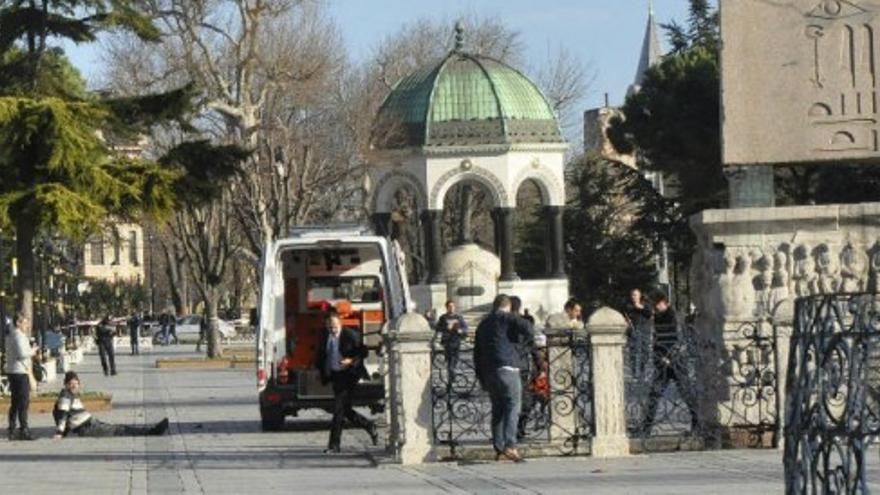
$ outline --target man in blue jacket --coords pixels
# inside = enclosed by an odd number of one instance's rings
[[[533,335],[527,321],[511,313],[511,298],[502,294],[495,298],[492,311],[478,326],[475,337],[474,360],[477,377],[483,388],[489,392],[492,405],[492,427],[493,445],[496,452],[496,461],[505,458],[518,462],[525,461],[516,449],[518,423],[521,406],[522,383],[521,385],[517,344],[529,346],[533,345]]]

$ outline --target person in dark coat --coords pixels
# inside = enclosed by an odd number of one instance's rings
[[[319,346],[316,364],[324,384],[332,383],[334,398],[333,416],[328,444],[325,453],[339,453],[340,449],[343,420],[347,419],[350,423],[367,431],[374,445],[378,444],[378,432],[374,423],[352,409],[353,395],[359,381],[368,376],[364,361],[368,353],[358,332],[348,328],[342,328],[341,318],[334,312],[328,312],[325,318],[326,331]]]
[[[115,328],[110,322],[109,314],[102,319],[97,328],[96,337],[99,355],[103,371],[105,375],[117,375],[115,360],[115,354],[113,342],[115,332]]]
[[[138,313],[134,313],[127,322],[129,330],[131,353],[133,356],[139,354],[139,342],[141,322],[141,318]]]
[[[466,338],[468,330],[468,325],[464,318],[455,311],[455,305],[454,301],[450,300],[446,302],[446,312],[440,316],[435,326],[436,333],[440,334],[440,342],[443,348],[447,367],[448,378],[447,383],[451,386],[455,379],[455,371],[458,365],[461,344],[462,340]]]
[[[696,398],[693,393],[693,385],[689,382],[687,364],[689,350],[684,342],[681,330],[681,322],[674,308],[669,305],[667,296],[663,293],[658,291],[653,297],[654,305],[654,336],[652,344],[652,354],[654,369],[654,376],[646,406],[642,427],[642,431],[649,432],[654,424],[656,411],[660,400],[669,384],[675,381],[678,391],[689,410],[692,429],[697,429],[698,422]]]
[[[534,345],[536,334],[534,327],[534,318],[527,314],[523,313],[522,302],[518,296],[511,296],[511,312],[528,325],[531,338],[522,339],[515,345],[518,359],[517,367],[520,371],[521,385],[521,407],[519,416],[517,437],[519,441],[527,436],[527,427],[534,406],[540,403],[544,410],[543,397],[534,390],[533,384],[542,374],[546,377],[547,368],[545,359],[538,347]]]
[[[492,427],[493,445],[496,452],[496,461],[504,458],[519,462],[524,460],[516,449],[518,422],[521,406],[522,387],[519,366],[520,361],[516,344],[531,345],[533,335],[526,320],[511,313],[511,299],[503,294],[495,297],[492,312],[481,321],[476,332],[474,350],[474,361],[477,377],[482,387],[489,392],[492,405]]]

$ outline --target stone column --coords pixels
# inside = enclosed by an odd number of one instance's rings
[[[431,340],[433,334],[425,317],[413,312],[404,315],[392,323],[392,328],[386,339],[390,369],[386,377],[386,413],[389,426],[389,440],[388,444],[401,464],[408,465],[425,463],[434,460],[432,429],[431,366]]]
[[[496,243],[499,248],[499,255],[501,262],[501,270],[500,281],[511,281],[519,279],[515,271],[513,252],[514,232],[513,218],[515,209],[507,207],[499,207],[494,210],[495,214],[495,220],[497,224],[496,231],[498,235],[496,239]]]
[[[548,268],[548,278],[555,279],[566,278],[565,267],[565,251],[563,227],[563,217],[564,207],[560,206],[546,206],[544,209],[544,217],[547,227],[549,245]]]
[[[592,457],[616,457],[629,455],[629,440],[626,434],[624,371],[623,351],[626,340],[625,334],[627,326],[625,318],[618,312],[608,307],[604,307],[591,314],[586,327],[591,337],[591,344],[593,372],[594,407],[596,432],[592,442]]]
[[[428,269],[428,277],[427,282],[430,284],[438,284],[443,282],[441,261],[442,257],[441,232],[441,228],[442,210],[424,210],[421,214],[421,220],[424,231],[426,254]]]
[[[774,174],[774,167],[765,165],[761,166],[725,166],[724,173],[728,180],[730,203],[731,208],[771,207],[775,205]]]
[[[391,212],[377,212],[372,215],[372,221],[375,233],[380,236],[385,237],[390,237],[390,228]]]

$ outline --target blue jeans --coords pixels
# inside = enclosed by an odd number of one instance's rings
[[[491,422],[492,426],[493,446],[497,452],[516,447],[518,422],[521,406],[521,391],[522,387],[519,370],[499,368],[491,374],[487,383],[492,406],[492,413]]]

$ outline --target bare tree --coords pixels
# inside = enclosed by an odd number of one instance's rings
[[[178,239],[182,241],[182,247],[186,255],[191,276],[205,305],[205,312],[209,322],[207,353],[210,358],[222,355],[222,344],[220,339],[218,315],[220,299],[224,290],[224,282],[229,265],[239,248],[235,241],[232,222],[230,216],[232,209],[230,203],[231,191],[224,190],[214,200],[202,205],[186,203],[183,209],[176,214],[170,226]]]

